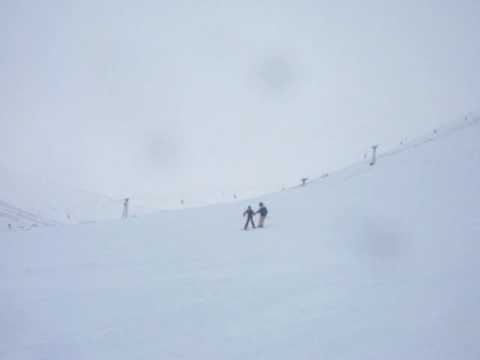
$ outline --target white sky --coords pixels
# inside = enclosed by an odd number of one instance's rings
[[[359,159],[372,143],[390,145],[478,110],[480,97],[480,1],[472,1],[231,1],[45,1],[3,0],[0,5],[0,123],[2,131],[0,146],[0,168],[29,174],[116,197],[200,193],[273,189],[296,182],[303,176],[317,175]]]

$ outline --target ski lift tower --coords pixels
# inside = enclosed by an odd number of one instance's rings
[[[371,161],[369,165],[371,166],[375,165],[376,161],[376,154],[378,146],[379,145],[373,145],[372,148],[372,157]]]

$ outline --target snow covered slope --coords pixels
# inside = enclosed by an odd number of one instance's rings
[[[243,222],[241,214],[248,201],[180,211],[167,211],[129,221],[38,229],[32,232],[0,233],[0,358],[5,360],[36,359],[62,360],[179,359],[257,359],[399,360],[480,359],[480,290],[477,279],[480,272],[480,126],[471,126],[421,146],[414,144],[403,151],[387,154],[373,167],[361,164],[303,187],[261,198],[270,209],[266,228],[245,232],[240,230]]]
[[[8,229],[8,225],[10,225],[12,229],[29,229],[33,227],[40,226],[46,226],[53,225],[57,224],[55,220],[44,218],[36,214],[19,208],[9,203],[0,200],[0,231],[4,231]]]
[[[8,224],[12,224],[14,229],[29,229],[33,226],[47,226],[63,224],[88,222],[111,219],[117,219],[121,217],[123,200],[84,191],[46,180],[31,174],[22,174],[9,172],[6,168],[0,167],[0,233],[6,229]],[[133,210],[136,213],[146,212],[136,206]]]

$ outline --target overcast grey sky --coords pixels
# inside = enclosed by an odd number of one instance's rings
[[[32,175],[114,196],[154,194],[158,195],[230,189],[276,188],[305,176],[317,175],[359,159],[372,143],[391,145],[406,137],[426,132],[439,124],[460,118],[466,113],[478,111],[480,96],[480,1],[367,1],[118,1],[40,1],[2,0],[0,7],[0,118],[2,133],[0,148],[0,168],[14,170],[23,169]]]

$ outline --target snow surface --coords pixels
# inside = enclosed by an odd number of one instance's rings
[[[478,284],[480,269],[480,126],[470,126],[420,146],[416,144],[382,155],[375,166],[362,163],[302,187],[250,201],[255,206],[261,199],[270,210],[266,228],[244,232],[241,214],[249,202],[244,201],[188,210],[166,211],[128,221],[42,228],[29,232],[0,232],[0,359],[10,360],[29,359],[67,360],[174,359],[340,359],[397,360],[480,359],[480,290]]]
[[[121,217],[123,203],[123,199],[115,199],[107,196],[69,187],[31,174],[12,173],[0,167],[0,232],[7,228],[8,223],[16,229],[29,229],[33,226],[48,226],[61,224],[89,222],[106,220]],[[133,209],[137,213],[145,213],[144,209],[137,208]]]

